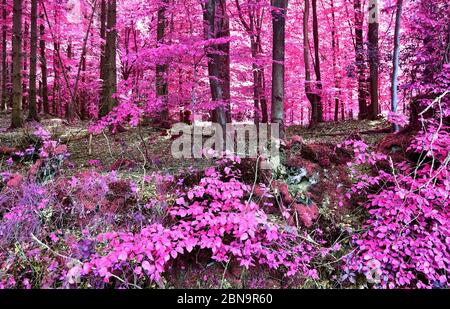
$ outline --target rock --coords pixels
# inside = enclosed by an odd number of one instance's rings
[[[293,207],[298,216],[299,221],[306,227],[309,228],[313,226],[314,222],[318,219],[319,215],[319,210],[316,204],[313,203],[309,205],[297,204],[296,203]]]
[[[32,166],[29,171],[28,174],[28,178],[30,179],[34,179],[36,177],[44,162],[43,159],[38,159]]]
[[[18,150],[19,149],[10,147],[2,146],[4,147],[0,147],[0,155],[11,155],[18,151]]]
[[[386,154],[391,156],[394,162],[400,162],[404,160],[409,157],[413,157],[413,153],[407,151],[412,141],[413,137],[408,134],[389,134],[382,140],[378,143],[377,147],[377,151],[381,153]]]
[[[344,149],[336,147],[332,144],[319,143],[315,144],[303,145],[301,152],[301,156],[305,159],[318,164],[323,168],[330,168],[332,164],[345,164],[351,160],[352,156],[349,152]]]
[[[12,189],[17,188],[22,184],[23,180],[23,176],[19,174],[14,174],[11,179],[7,182],[7,187]]]
[[[113,196],[122,197],[127,197],[133,194],[131,187],[131,185],[129,181],[122,180],[118,180],[114,182],[113,182],[108,185],[110,192]]]
[[[287,206],[293,203],[294,201],[294,199],[289,192],[289,188],[287,183],[280,181],[277,180],[272,182],[272,187],[279,192],[280,195],[282,199],[284,205]]]
[[[67,153],[68,151],[67,145],[62,144],[62,145],[57,146],[54,150],[54,155],[62,155]]]
[[[136,163],[130,160],[126,159],[118,159],[110,166],[110,170],[113,171],[121,169],[132,169],[136,167]]]
[[[301,168],[305,170],[306,172],[306,177],[310,177],[316,172],[319,170],[319,166],[316,164],[303,158],[299,156],[292,155],[287,158],[286,166],[290,167],[291,168]]]
[[[285,147],[286,149],[290,149],[294,146],[296,145],[300,145],[300,146],[304,144],[304,142],[303,138],[297,135],[293,135],[288,141],[285,141]]]

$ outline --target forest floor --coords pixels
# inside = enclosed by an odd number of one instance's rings
[[[61,170],[61,176],[69,176],[92,170],[100,173],[114,171],[123,179],[131,180],[143,185],[143,176],[156,172],[183,177],[189,176],[193,170],[200,171],[214,164],[214,161],[203,159],[174,159],[171,154],[172,137],[165,131],[148,126],[139,128],[128,128],[124,132],[113,134],[107,132],[96,135],[90,135],[87,129],[90,123],[80,122],[75,125],[70,125],[58,119],[44,119],[40,122],[46,130],[52,134],[52,138],[67,146],[70,156],[65,168]],[[202,288],[232,287],[237,288],[258,286],[268,288],[276,288],[289,286],[300,287],[297,283],[282,281],[277,274],[266,270],[260,270],[250,273],[243,269],[217,263],[204,263],[204,256],[196,257],[194,261],[182,261],[172,266],[172,271],[166,276],[167,287]],[[306,177],[313,178],[319,175],[319,184],[308,184],[308,194],[319,204],[320,218],[316,224],[324,227],[336,239],[343,238],[341,225],[356,226],[361,214],[361,209],[341,210],[335,205],[340,197],[337,193],[348,178],[345,164],[332,162],[330,167],[323,166],[320,160],[295,153],[296,150],[290,149],[287,156],[300,158],[299,167],[303,164],[311,169]],[[296,136],[300,136],[306,146],[310,145],[314,156],[321,156],[338,144],[355,136],[362,138],[369,146],[375,148],[379,141],[387,135],[383,130],[390,126],[383,120],[377,121],[348,121],[336,123],[323,123],[312,129],[293,125],[287,129],[287,143]],[[0,149],[7,148],[23,150],[32,142],[33,124],[28,123],[21,129],[9,130],[9,117],[2,115],[0,119]],[[319,287],[329,287],[329,282],[302,283],[302,286]],[[32,163],[15,165],[16,172],[23,173],[29,169]],[[7,156],[0,154],[0,170],[3,170]],[[254,169],[249,168],[250,178],[253,182]]]
[[[70,125],[60,119],[47,118],[41,121],[41,125],[52,134],[52,139],[67,145],[70,155],[71,168],[78,171],[94,166],[102,166],[106,169],[123,170],[139,170],[145,166],[146,172],[161,171],[169,173],[178,172],[190,167],[199,168],[211,165],[211,161],[204,159],[174,159],[171,155],[171,146],[173,141],[168,131],[146,126],[135,128],[129,128],[123,132],[112,134],[106,131],[102,134],[90,135],[88,131],[89,122],[81,121],[74,125]],[[336,145],[356,134],[363,133],[362,138],[369,145],[375,146],[387,133],[381,130],[389,126],[385,120],[367,121],[349,120],[344,122],[331,122],[319,124],[313,128],[309,128],[301,126],[291,126],[286,130],[287,142],[294,136],[300,136],[306,144],[317,143],[326,143]],[[28,145],[29,139],[34,129],[34,123],[27,123],[22,129],[9,130],[10,119],[9,115],[0,114],[0,147],[22,148]],[[372,134],[363,134],[368,131]]]

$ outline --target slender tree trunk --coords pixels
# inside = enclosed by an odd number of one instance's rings
[[[337,93],[335,93],[335,102],[334,121],[337,122],[339,121],[339,113],[340,101],[339,97],[340,87],[340,76],[338,76],[337,63],[337,55],[339,48],[339,43],[338,39],[336,35],[336,22],[335,13],[334,0],[331,0],[332,18],[332,39],[333,61],[333,70],[335,82],[335,86]]]
[[[231,123],[232,119],[231,112],[231,73],[230,48],[230,44],[231,43],[227,42],[222,44],[218,44],[218,48],[219,54],[218,53],[219,69],[219,77],[223,82],[223,98],[225,106],[225,114],[227,122]],[[217,38],[230,38],[230,26],[229,17],[227,11],[226,0],[219,0],[218,12],[216,11],[219,23],[217,29]]]
[[[249,22],[246,22],[239,0],[235,0],[238,11],[239,18],[246,31],[250,37],[252,61],[253,85],[254,113],[254,120],[255,124],[259,124],[262,115],[261,123],[267,123],[268,121],[267,100],[265,94],[265,89],[264,68],[258,62],[258,58],[262,52],[261,33],[261,29],[264,16],[264,11],[260,12],[256,9],[250,8],[248,13],[249,17]]]
[[[43,106],[44,114],[50,114],[49,105],[48,85],[47,76],[47,67],[46,52],[45,31],[44,20],[44,16],[45,15],[41,14],[41,18],[42,22],[40,26],[40,61],[42,85],[42,102]]]
[[[2,5],[3,5],[2,12],[3,21],[2,28],[2,82],[1,86],[2,90],[1,102],[0,106],[3,111],[7,112],[7,80],[8,76],[7,71],[8,71],[7,60],[7,20],[6,22],[7,14],[7,4],[6,0],[3,0]]]
[[[106,0],[102,0],[100,8],[100,35],[101,41],[100,48],[101,52],[100,61],[100,79],[102,82],[102,87],[100,97],[100,101],[99,116],[103,117],[109,113],[108,109],[107,102],[105,102],[106,97],[103,95],[104,89],[104,85],[106,81],[106,52],[105,48],[106,36],[106,11],[107,9]]]
[[[23,47],[22,56],[23,67],[22,76],[22,109],[27,109],[28,107],[28,102],[27,83],[27,77],[28,79],[27,73],[23,73],[28,71],[28,56],[27,58],[28,46],[29,26],[26,20],[24,23],[24,28],[22,36]],[[26,3],[25,6],[26,8]]]
[[[369,0],[369,35],[368,33],[369,40],[369,53],[370,75],[370,95],[371,101],[369,118],[374,120],[378,117],[379,111],[379,93],[378,84],[379,74],[378,70],[379,66],[379,40],[378,36],[379,26],[379,7],[378,0]]]
[[[117,0],[112,0],[108,2],[107,8],[106,33],[105,58],[105,73],[102,92],[102,103],[101,116],[104,116],[110,112],[116,104],[116,99],[113,97],[117,90],[117,67],[116,62],[117,50],[116,52],[117,44],[117,33],[116,24],[117,4]]]
[[[272,75],[272,96],[271,119],[271,123],[278,123],[280,127],[280,138],[284,138],[284,120],[285,78],[285,26],[288,1],[286,0],[272,0],[273,9],[272,10],[273,36],[273,52]]]
[[[323,117],[323,112],[322,93],[321,95],[322,89],[321,74],[320,65],[319,42],[318,20],[317,11],[317,0],[312,0],[313,25],[313,35],[314,47],[315,57],[314,66],[316,78],[316,99],[318,119],[316,120],[319,122],[323,122],[324,118]]]
[[[75,110],[76,107],[74,106],[76,103],[77,102],[72,98],[70,98],[70,100],[65,102],[65,106],[64,107],[66,120],[70,123],[74,118]],[[67,59],[71,60],[72,58],[72,43],[70,40],[67,47]],[[71,71],[71,67],[70,66],[67,70],[70,72]],[[62,68],[63,70],[66,68]]]
[[[401,23],[401,19],[403,4],[403,0],[397,0],[397,7],[395,28],[394,41],[393,64],[392,84],[391,103],[392,112],[396,113],[398,108],[398,88],[399,60],[400,38]],[[399,126],[395,124],[393,128],[395,132],[399,131]]]
[[[81,120],[85,120],[89,118],[89,112],[87,104],[86,99],[83,99],[83,93],[85,92],[82,92],[78,97],[80,108],[80,114]],[[84,72],[86,72],[86,55],[83,55],[81,65],[82,76],[81,79],[82,84],[84,84],[86,80],[85,81],[85,76]]]
[[[214,45],[207,48],[208,64],[208,72],[212,96],[212,100],[219,105],[214,110],[212,116],[213,122],[218,123],[222,128],[225,135],[226,123],[232,118],[229,110],[229,92],[230,88],[229,83],[230,82],[229,77],[223,78],[230,69],[225,66],[229,66],[229,60],[224,60],[224,57],[229,59],[229,54],[222,56],[219,55],[219,51],[229,49],[229,43],[227,49],[218,45]],[[203,6],[205,26],[204,31],[205,39],[214,39],[229,35],[228,22],[228,18],[226,15],[226,4],[224,0],[208,0]]]
[[[358,118],[362,120],[363,119],[367,119],[368,117],[367,97],[365,83],[366,85],[365,68],[365,53],[364,48],[363,25],[363,18],[362,5],[361,0],[354,0],[355,22],[355,45],[356,63],[358,78],[358,99],[359,111]]]
[[[164,64],[157,64],[156,69],[156,91],[157,97],[162,101],[161,120],[163,126],[168,126],[169,115],[168,98],[169,91],[168,84],[168,72],[169,68],[167,64],[163,63]],[[166,30],[168,21],[166,15],[166,11],[169,0],[161,0],[160,6],[158,12],[157,40],[157,45],[161,46],[165,41]]]
[[[52,110],[54,115],[58,117],[61,117],[60,112],[59,114],[60,108],[58,99],[59,97],[59,67],[57,59],[57,56],[59,48],[59,44],[55,41],[53,44],[54,49],[53,56],[53,64],[54,78],[53,85],[52,106]]]
[[[37,109],[37,97],[36,82],[37,60],[37,0],[31,0],[31,30],[30,53],[30,60],[29,93],[29,111],[28,120],[38,120]]]
[[[305,76],[305,93],[308,99],[311,104],[311,117],[310,126],[313,126],[319,122],[320,122],[319,111],[318,96],[316,92],[312,88],[312,84],[310,64],[309,39],[309,24],[310,4],[309,0],[305,0],[305,6],[303,24],[303,48],[304,54]]]
[[[22,55],[21,57],[22,49],[22,0],[14,0],[13,5],[13,63],[13,98],[12,102],[13,108],[12,117],[12,121],[11,128],[17,128],[22,126],[22,74],[21,76],[22,70]]]

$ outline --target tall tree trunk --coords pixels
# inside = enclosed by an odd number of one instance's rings
[[[117,41],[116,16],[117,12],[117,0],[112,0],[107,3],[106,32],[105,58],[104,69],[105,67],[102,91],[101,108],[101,116],[104,116],[110,112],[116,104],[116,99],[113,97],[117,90],[117,72],[116,57],[117,53],[116,49]]]
[[[219,45],[213,45],[207,48],[208,64],[208,70],[212,99],[218,106],[213,110],[212,117],[213,122],[218,123],[222,128],[225,135],[226,123],[231,120],[231,116],[229,108],[230,87],[229,68],[229,43]],[[214,39],[229,36],[229,26],[228,17],[226,13],[226,4],[225,0],[208,0],[203,6],[205,26],[204,31],[205,39]],[[219,51],[224,51],[228,53],[224,55],[219,55]]]
[[[365,83],[366,85],[365,68],[365,53],[364,48],[363,25],[363,17],[362,4],[361,0],[354,0],[355,22],[355,49],[356,63],[358,78],[358,99],[359,111],[358,118],[362,120],[363,119],[367,119],[368,117],[367,97]]]
[[[322,93],[321,95],[322,89],[321,74],[320,65],[319,42],[318,20],[317,9],[317,0],[312,0],[313,25],[313,33],[314,49],[315,57],[314,66],[316,78],[316,85],[317,109],[318,117],[317,122],[323,122],[324,118],[323,117],[323,112]]]
[[[2,11],[3,24],[2,25],[2,82],[1,87],[2,93],[0,105],[0,109],[6,112],[7,110],[7,80],[8,76],[7,71],[8,71],[7,62],[7,20],[6,22],[7,15],[7,4],[6,0],[3,0],[2,5],[3,6]]]
[[[44,114],[50,114],[49,105],[48,85],[47,76],[47,69],[46,48],[45,35],[44,16],[45,15],[41,14],[41,18],[42,22],[40,26],[40,61],[42,85],[42,102],[43,106]]]
[[[161,100],[162,104],[162,108],[160,116],[163,126],[168,126],[169,115],[168,98],[169,91],[168,84],[168,66],[165,62],[161,64],[157,64],[156,69],[156,93],[157,97]],[[157,40],[157,46],[161,46],[165,41],[165,37],[167,25],[168,21],[166,15],[166,11],[169,1],[167,0],[161,0],[158,12]]]
[[[105,48],[106,36],[106,23],[107,7],[106,0],[102,0],[100,7],[100,35],[101,41],[100,48],[101,52],[100,61],[100,79],[102,82],[102,87],[100,95],[100,101],[99,116],[103,117],[107,115],[109,111],[107,105],[105,101],[105,97],[103,94],[104,89],[103,89],[106,78],[106,52]]]
[[[284,120],[285,76],[285,26],[288,0],[272,0],[271,3],[273,7],[272,12],[273,34],[273,52],[272,75],[272,96],[271,119],[271,123],[278,123],[280,126],[280,138],[284,138]]]
[[[320,122],[320,117],[318,100],[319,100],[317,93],[313,90],[312,86],[311,71],[310,67],[309,36],[309,24],[310,4],[309,0],[305,0],[304,16],[303,21],[303,47],[304,55],[305,77],[305,93],[311,105],[311,118],[310,125],[313,126],[319,122]]]
[[[239,18],[246,31],[250,37],[252,61],[253,83],[254,115],[254,121],[257,125],[260,121],[260,116],[262,116],[261,123],[268,123],[267,98],[266,100],[265,89],[264,70],[263,66],[258,63],[258,57],[262,54],[261,32],[262,24],[264,17],[264,10],[260,11],[253,8],[249,8],[249,23],[245,19],[239,0],[235,0],[238,11]]]
[[[72,96],[69,101],[65,102],[65,114],[66,120],[70,123],[74,118],[76,101],[75,101]],[[72,58],[72,43],[73,42],[69,41],[67,47],[67,59],[71,60]],[[71,67],[66,68],[69,72],[71,71]],[[64,64],[62,70],[64,70],[65,65]]]
[[[265,95],[264,82],[264,70],[261,65],[257,64],[257,59],[261,52],[260,51],[261,48],[259,40],[256,36],[251,39],[251,51],[253,62],[252,66],[253,76],[253,92],[255,112],[254,121],[256,124],[260,122],[264,123],[268,123],[268,119],[267,100]],[[260,120],[260,112],[262,117]]]
[[[14,0],[13,5],[13,42],[12,46],[13,50],[13,90],[12,92],[13,96],[12,103],[13,107],[12,116],[12,122],[11,127],[14,128],[22,127],[22,74],[21,76],[22,70],[22,55],[21,57],[22,49],[22,0]]]
[[[403,4],[403,0],[397,0],[397,7],[395,28],[394,41],[393,64],[392,84],[391,103],[392,112],[396,113],[398,108],[398,88],[399,60],[400,38],[401,23],[401,19]],[[399,126],[395,124],[393,128],[396,133],[399,130]]]
[[[369,114],[369,119],[377,119],[379,112],[379,95],[378,82],[379,74],[378,70],[379,66],[379,39],[378,35],[379,27],[379,5],[378,0],[369,0],[369,32],[368,36],[369,38],[369,53],[370,75],[370,94],[371,102]]]
[[[80,114],[81,120],[85,120],[89,118],[89,112],[87,104],[86,99],[83,98],[83,94],[82,92],[80,96],[78,96],[78,97],[80,108]],[[81,79],[82,84],[83,84],[87,81],[85,80],[86,64],[86,55],[84,54],[82,58],[81,65],[82,76]]]
[[[52,110],[54,115],[58,117],[59,117],[63,116],[58,112],[60,111],[59,100],[58,101],[59,95],[59,83],[60,85],[59,76],[59,67],[57,57],[57,55],[59,51],[59,43],[55,42],[53,44],[54,53],[53,51],[53,64],[54,78],[53,85],[52,106]]]
[[[23,64],[22,79],[22,109],[27,109],[28,107],[28,100],[27,83],[26,81],[28,77],[26,72],[28,71],[28,56],[27,58],[28,46],[29,26],[27,21],[25,21],[24,24],[24,28],[22,36],[22,40],[23,44],[22,49],[22,60]],[[26,8],[26,3],[25,6]]]
[[[37,99],[36,82],[37,60],[37,0],[31,0],[31,29],[30,52],[30,56],[29,91],[29,111],[28,120],[38,120],[37,109]]]
[[[334,121],[337,122],[339,121],[339,113],[340,101],[339,97],[340,87],[340,76],[336,76],[338,75],[337,66],[337,55],[339,48],[339,43],[338,39],[336,35],[336,22],[335,13],[334,0],[331,0],[332,18],[332,33],[331,31],[332,39],[333,61],[333,72],[335,81],[335,85],[336,91],[335,96]]]
[[[231,110],[231,73],[230,48],[230,44],[231,43],[227,42],[222,44],[218,44],[218,48],[219,54],[218,53],[219,69],[219,77],[223,82],[223,98],[225,106],[225,114],[227,122],[229,123],[232,121]],[[217,29],[217,38],[230,38],[230,25],[228,13],[227,14],[226,0],[219,0],[218,12],[216,11],[219,23]]]

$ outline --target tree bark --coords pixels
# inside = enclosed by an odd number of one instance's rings
[[[23,123],[22,120],[22,74],[21,76],[22,70],[22,28],[22,0],[14,0],[13,5],[13,42],[12,46],[13,50],[13,96],[12,103],[13,107],[12,116],[12,122],[11,127],[16,128],[21,127]]]
[[[37,0],[31,0],[31,25],[30,56],[29,91],[29,111],[28,120],[38,120],[37,109],[37,97],[36,82],[37,60]]]
[[[106,52],[105,48],[106,36],[106,21],[107,7],[106,0],[102,0],[100,7],[100,37],[101,41],[100,46],[101,53],[100,60],[100,79],[102,82],[102,87],[100,95],[100,101],[99,116],[106,116],[109,112],[105,101],[105,97],[103,94],[104,89],[103,89],[106,78]]]
[[[366,91],[365,62],[364,39],[363,34],[363,18],[362,5],[361,0],[354,0],[355,22],[355,49],[356,63],[358,78],[358,100],[359,110],[358,117],[360,120],[368,118],[368,114],[367,99]]]
[[[226,129],[226,123],[231,121],[230,104],[230,96],[229,43],[217,44],[207,47],[208,66],[208,70],[212,99],[218,106],[213,110],[212,117],[212,121],[219,124],[225,134]],[[229,24],[228,17],[226,13],[226,2],[223,0],[209,0],[203,5],[204,19],[205,23],[204,32],[205,39],[216,39],[229,36]],[[220,51],[225,53],[219,56]]]
[[[273,34],[273,52],[272,75],[272,96],[271,119],[271,123],[278,123],[280,127],[280,138],[284,138],[284,120],[285,78],[285,28],[286,16],[288,4],[288,0],[272,0],[271,4],[273,7],[272,12]]]
[[[107,3],[106,32],[105,59],[103,83],[101,105],[101,116],[106,116],[113,108],[116,104],[116,99],[113,97],[117,90],[117,69],[116,60],[117,50],[116,52],[117,44],[116,15],[117,13],[117,0],[112,0]]]
[[[314,48],[315,56],[314,67],[316,78],[316,97],[317,103],[316,101],[317,107],[317,122],[323,122],[324,118],[323,117],[322,90],[321,74],[320,65],[319,42],[318,20],[317,11],[317,0],[312,0],[313,24],[313,34]]]
[[[308,99],[311,104],[311,117],[310,126],[313,126],[319,122],[320,122],[319,114],[319,106],[318,101],[319,99],[317,94],[312,88],[312,84],[310,64],[309,39],[309,24],[310,4],[309,0],[305,0],[305,5],[303,23],[303,48],[304,54],[305,76],[305,93]]]
[[[370,93],[371,103],[369,113],[369,118],[373,120],[377,118],[379,113],[379,90],[378,86],[379,72],[378,73],[379,65],[379,38],[378,34],[379,30],[379,7],[378,0],[369,0],[369,35],[368,33],[369,40],[369,53],[370,75]]]
[[[1,86],[2,90],[1,102],[0,106],[1,110],[6,112],[8,107],[7,106],[7,83],[8,75],[7,70],[8,72],[7,59],[7,20],[6,22],[7,14],[7,7],[6,9],[7,4],[6,0],[3,0],[2,5],[3,6],[2,11],[3,24],[2,25],[2,82]]]
[[[25,18],[23,33],[22,36],[22,60],[23,64],[22,77],[22,109],[27,109],[28,107],[28,100],[27,83],[26,81],[28,77],[26,72],[28,71],[28,59],[27,55],[28,49],[29,25]],[[26,3],[25,6],[26,8]]]
[[[168,72],[169,68],[166,63],[158,63],[156,67],[156,96],[160,99],[162,104],[162,108],[160,116],[163,126],[168,126],[169,115],[168,98],[169,91],[168,84]],[[158,47],[164,44],[167,25],[168,21],[166,15],[166,11],[169,1],[167,0],[161,0],[159,9],[158,10],[157,42]]]
[[[400,38],[401,23],[401,19],[403,4],[403,0],[397,0],[397,7],[395,28],[394,41],[393,64],[392,85],[391,102],[391,106],[392,112],[396,113],[398,108],[398,88],[399,60]],[[399,131],[399,125],[394,124],[393,128],[395,133]]]
[[[337,56],[339,48],[339,43],[338,38],[336,35],[336,21],[334,8],[334,0],[331,0],[332,18],[332,39],[333,61],[333,71],[334,75],[336,92],[335,95],[335,102],[334,121],[337,122],[339,121],[339,109],[340,105],[341,105],[339,96],[340,88],[340,76],[336,76],[338,75],[337,68]]]
[[[40,29],[40,61],[42,85],[42,102],[43,106],[44,114],[50,114],[49,105],[48,87],[47,74],[47,66],[46,53],[45,30],[44,21],[44,16],[45,15],[41,14],[42,24],[41,22]]]
[[[249,17],[249,23],[245,20],[239,0],[235,0],[238,11],[238,15],[241,23],[250,37],[251,53],[253,61],[252,65],[253,79],[253,95],[255,112],[254,110],[254,123],[257,124],[261,121],[263,123],[268,123],[268,118],[267,101],[265,93],[264,80],[264,75],[265,75],[263,66],[258,63],[258,57],[262,54],[261,32],[262,24],[264,17],[264,10],[260,11],[254,8],[250,8],[248,13]]]

